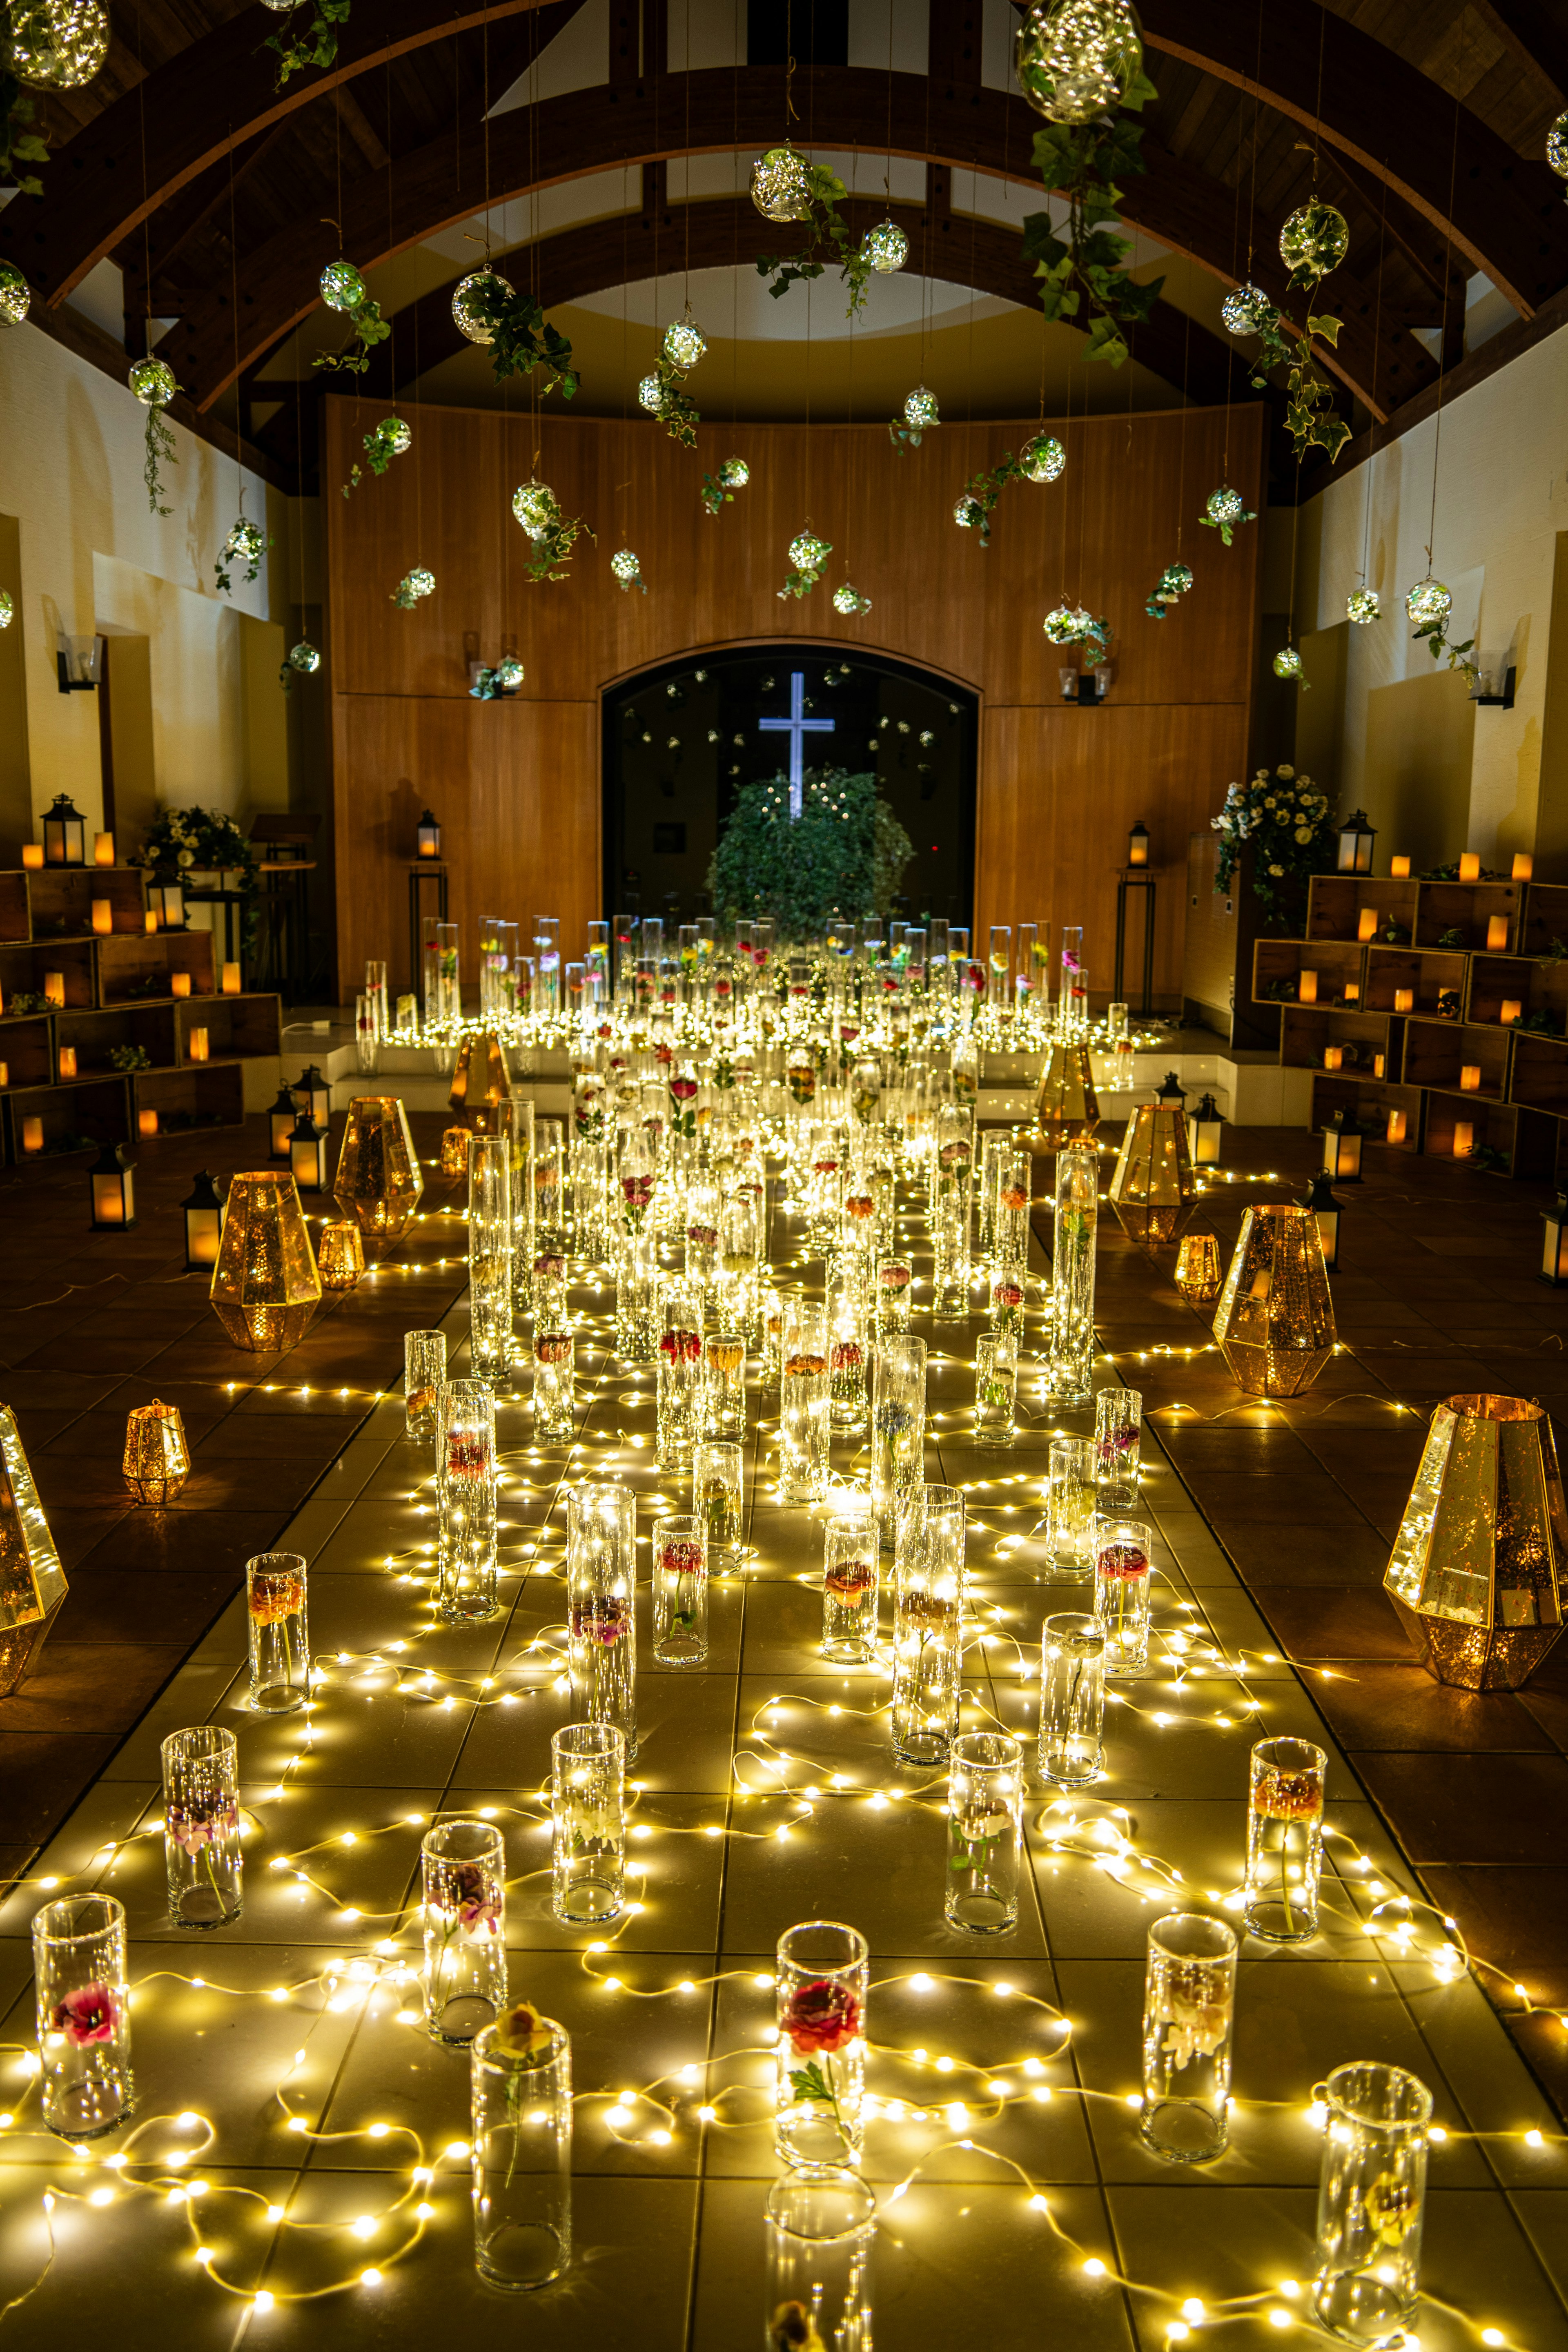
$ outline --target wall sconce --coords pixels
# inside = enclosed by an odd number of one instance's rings
[[[293,1096],[297,1108],[315,1125],[324,1129],[331,1121],[331,1087],[314,1064],[307,1066],[294,1086]]]
[[[135,1502],[159,1507],[173,1501],[184,1486],[191,1465],[180,1409],[155,1401],[129,1412],[122,1469],[126,1486]]]
[[[416,852],[419,858],[435,860],[440,856],[441,838],[441,826],[432,813],[426,809],[422,814],[416,828]]]
[[[326,1155],[329,1138],[327,1130],[315,1125],[309,1112],[302,1112],[289,1136],[289,1167],[300,1192],[319,1192],[326,1189],[328,1181]]]
[[[149,911],[155,917],[157,928],[174,929],[185,928],[185,916],[182,884],[148,883],[147,897]]]
[[[1511,864],[1511,878],[1516,881],[1530,880],[1532,876],[1533,856],[1528,853],[1515,853]]]
[[[100,1156],[89,1171],[92,1212],[91,1225],[93,1230],[129,1230],[136,1225],[132,1166],[125,1160],[123,1146],[106,1143]]]
[[[97,635],[69,635],[57,632],[57,668],[58,689],[61,693],[93,689],[101,682],[104,640]]]
[[[1340,1210],[1331,1192],[1330,1174],[1324,1170],[1316,1172],[1299,1205],[1313,1211],[1317,1216],[1324,1265],[1329,1272],[1337,1269],[1340,1218]]]
[[[195,1177],[191,1195],[181,1204],[184,1219],[185,1250],[185,1272],[206,1270],[216,1264],[223,1223],[223,1207],[209,1171],[202,1171]]]
[[[1467,852],[1461,854],[1458,862],[1458,880],[1463,883],[1471,883],[1480,880],[1480,859],[1479,854]]]
[[[1358,809],[1340,829],[1337,868],[1340,873],[1360,876],[1371,875],[1373,845],[1376,835],[1364,812]]]
[[[1411,857],[1407,855],[1395,855],[1391,857],[1390,871],[1392,878],[1408,878],[1411,871]]]
[[[268,1115],[269,1123],[269,1156],[274,1160],[286,1162],[289,1155],[289,1139],[299,1114],[291,1089],[286,1085],[281,1087],[279,1095]]]
[[[80,867],[86,865],[86,822],[66,793],[61,793],[42,817],[43,845],[43,864],[49,866]]]
[[[95,834],[93,860],[95,866],[112,868],[115,863],[115,846],[113,832],[102,831]]]
[[[1352,1114],[1340,1110],[1323,1132],[1323,1170],[1330,1181],[1360,1182],[1363,1177],[1362,1161],[1363,1133]]]
[[[1205,1092],[1188,1123],[1194,1167],[1212,1167],[1219,1164],[1223,1122],[1212,1093]]]
[[[1298,1003],[1304,1005],[1315,1004],[1318,998],[1318,971],[1312,969],[1302,969],[1298,974]]]
[[[1128,867],[1147,867],[1149,860],[1150,835],[1142,820],[1134,823],[1129,835]]]

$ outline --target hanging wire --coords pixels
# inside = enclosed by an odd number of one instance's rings
[[[1438,332],[1438,376],[1435,431],[1432,488],[1426,555],[1428,574],[1432,569],[1447,352],[1447,327],[1453,277],[1453,219],[1457,182],[1457,159],[1461,107],[1456,86],[1451,150],[1449,195],[1447,206],[1442,317]],[[1467,26],[1461,19],[1459,69],[1456,76],[1457,86],[1462,78]]]
[[[1383,186],[1377,268],[1374,293],[1374,322],[1371,391],[1373,405],[1372,426],[1373,445],[1369,455],[1364,513],[1363,562],[1359,575],[1363,587],[1366,584],[1368,573],[1375,455],[1377,375],[1381,347],[1381,302],[1384,260],[1387,201],[1387,183],[1384,179]]]

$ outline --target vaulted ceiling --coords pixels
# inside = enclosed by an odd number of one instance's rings
[[[289,19],[242,0],[113,0],[110,56],[92,84],[39,103],[52,147],[41,197],[16,196],[0,215],[0,252],[25,269],[39,306],[58,307],[106,257],[121,270],[128,352],[142,351],[150,319],[195,414],[259,398],[258,376],[317,304],[320,270],[340,249],[365,269],[421,249],[426,266],[366,383],[390,394],[458,350],[449,289],[470,261],[436,267],[426,241],[491,208],[625,166],[626,196],[607,215],[529,234],[507,268],[551,307],[653,277],[678,248],[689,268],[742,266],[786,241],[729,187],[670,202],[671,160],[752,153],[784,132],[819,152],[864,155],[915,167],[914,195],[891,206],[910,239],[910,270],[1032,309],[1037,297],[1016,226],[954,203],[954,186],[1045,196],[1029,161],[1037,119],[1007,84],[1005,0],[931,0],[922,54],[910,54],[918,0],[885,12],[889,65],[849,63],[793,31],[799,64],[789,88],[765,0],[355,0],[331,68],[299,72],[279,91],[265,37]],[[1217,293],[1247,277],[1279,297],[1279,224],[1315,186],[1346,215],[1352,252],[1331,283],[1344,331],[1332,362],[1346,415],[1392,424],[1465,356],[1467,301],[1480,277],[1520,322],[1549,316],[1568,286],[1568,204],[1543,159],[1545,130],[1568,100],[1568,26],[1553,0],[1142,0],[1147,63],[1160,97],[1144,117],[1146,173],[1124,186],[1121,214],[1155,247],[1186,258]],[[1194,305],[1164,299],[1134,343],[1139,364],[1196,401],[1247,395],[1245,358]],[[542,56],[607,5],[603,80],[535,98],[529,88]],[[308,475],[313,437],[296,398],[257,429],[261,447]]]

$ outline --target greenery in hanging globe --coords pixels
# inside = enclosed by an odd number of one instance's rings
[[[818,584],[823,568],[832,550],[831,544],[807,529],[795,535],[789,543],[788,555],[791,570],[784,585],[777,593],[781,600],[790,597],[802,598]]]
[[[0,589],[0,631],[8,628],[13,621],[15,610],[13,599],[8,592]]]
[[[853,319],[862,309],[873,270],[900,265],[874,259],[873,231],[858,241],[842,211],[849,197],[845,183],[828,165],[809,163],[790,148],[773,150],[752,169],[752,200],[766,217],[773,221],[807,223],[810,231],[805,245],[789,255],[769,254],[757,257],[756,271],[768,281],[771,297],[781,298],[796,283],[816,280],[836,263],[848,293],[847,316]]]
[[[24,322],[27,317],[30,300],[30,290],[22,271],[14,264],[0,259],[0,327],[11,327]]]
[[[279,671],[279,683],[285,694],[290,693],[295,675],[311,676],[320,668],[321,657],[320,652],[307,640],[301,640],[290,649]]]
[[[1127,0],[1037,0],[1026,9],[1015,40],[1015,67],[1026,102],[1054,124],[1082,125],[1121,105],[1142,74],[1142,47],[1137,16]]]
[[[1229,486],[1223,486],[1209,494],[1201,523],[1218,530],[1226,547],[1233,545],[1233,535],[1236,529],[1257,519],[1255,512],[1247,510],[1241,495]]]
[[[1479,665],[1473,657],[1475,638],[1451,645],[1447,634],[1452,619],[1452,596],[1446,585],[1429,574],[1409,591],[1405,600],[1407,615],[1415,625],[1414,640],[1426,641],[1433,661],[1444,661],[1448,669],[1461,672],[1473,689],[1481,677]]]
[[[1413,623],[1425,625],[1446,620],[1451,612],[1452,596],[1446,585],[1428,575],[1409,591],[1405,599],[1406,613]]]
[[[1237,337],[1259,333],[1268,319],[1275,313],[1275,307],[1262,289],[1248,281],[1235,287],[1226,297],[1222,304],[1222,321],[1227,331]]]
[[[682,319],[669,323],[663,339],[663,352],[670,364],[685,372],[696,365],[707,352],[706,340],[692,321],[689,304]]]
[[[755,207],[763,217],[776,224],[805,221],[811,216],[810,167],[805,158],[787,145],[768,150],[753,166],[751,177],[751,195]]]
[[[907,260],[909,250],[908,239],[902,229],[889,218],[865,231],[861,246],[862,257],[878,274],[891,274],[902,269]]]
[[[467,275],[455,288],[451,306],[452,320],[466,339],[480,346],[489,346],[494,336],[487,313],[490,304],[499,299],[503,301],[514,295],[515,289],[500,274],[488,268]]]
[[[406,573],[389,599],[402,609],[413,609],[420,600],[435,593],[436,583],[434,574],[426,567],[416,567]]]
[[[129,385],[139,403],[151,408],[165,406],[175,396],[178,387],[173,372],[166,363],[153,357],[134,362],[129,372]]]
[[[709,516],[717,515],[724,503],[731,502],[735,491],[747,486],[751,478],[748,463],[738,457],[731,457],[721,462],[716,474],[704,474],[700,496],[702,504]]]
[[[272,542],[270,535],[241,515],[233,525],[215,564],[215,575],[218,591],[232,593],[232,570],[242,563],[246,566],[244,575],[247,583],[255,583],[263,557]]]
[[[471,698],[489,700],[512,698],[521,687],[525,675],[524,665],[514,656],[505,656],[493,667],[481,667],[468,691]]]
[[[542,306],[532,294],[519,293],[504,277],[488,265],[460,280],[452,296],[453,321],[468,341],[490,350],[494,378],[500,383],[513,375],[543,374],[545,392],[560,387],[563,399],[573,399],[579,384],[569,341],[544,320]]]
[[[1280,911],[1287,885],[1313,874],[1333,871],[1337,863],[1338,829],[1330,814],[1330,802],[1310,777],[1283,763],[1273,772],[1261,767],[1247,785],[1229,784],[1222,812],[1209,823],[1219,837],[1215,884],[1215,893],[1228,893],[1246,841],[1255,843],[1251,888],[1270,917]]]
[[[872,600],[846,582],[834,591],[832,600],[835,610],[845,616],[858,616],[869,612],[872,607]]]
[[[514,493],[512,507],[514,517],[531,540],[542,540],[560,519],[562,510],[552,488],[531,478],[529,483],[519,488]]]
[[[320,289],[323,302],[330,309],[348,316],[353,331],[349,341],[339,352],[315,354],[311,366],[331,372],[363,373],[368,367],[370,348],[386,340],[391,332],[390,322],[384,319],[378,303],[369,295],[362,274],[354,266],[341,258],[326,265],[321,275]]]
[[[127,379],[134,396],[148,411],[144,437],[145,450],[143,478],[149,497],[150,509],[155,515],[167,516],[173,509],[161,504],[163,488],[161,472],[163,464],[177,462],[177,444],[161,412],[180,390],[171,369],[156,358],[145,358],[132,363]]]
[[[966,490],[956,500],[952,509],[953,520],[962,530],[980,529],[987,520],[986,512],[979,499]]]
[[[1550,168],[1560,177],[1568,183],[1568,110],[1555,119],[1548,131],[1545,145],[1545,156]]]
[[[1380,594],[1374,590],[1363,587],[1350,593],[1347,598],[1346,615],[1350,622],[1360,625],[1368,625],[1381,618]]]
[[[1309,288],[1343,261],[1348,250],[1349,234],[1345,218],[1335,206],[1316,198],[1297,208],[1287,219],[1280,232],[1279,251],[1290,272],[1291,288]]]
[[[533,478],[514,492],[511,511],[532,542],[535,551],[527,566],[528,577],[534,582],[560,580],[567,575],[563,567],[577,537],[585,530],[590,538],[596,537],[582,519],[566,517],[550,487]]]
[[[379,422],[363,437],[369,470],[378,478],[385,473],[393,457],[406,453],[412,443],[412,432],[406,422],[395,415]],[[348,498],[363,478],[361,466],[356,462],[352,465],[350,479],[342,488],[342,496]]]
[[[1162,621],[1184,594],[1193,587],[1193,572],[1184,563],[1177,562],[1165,567],[1145,604],[1145,611],[1149,617]]]
[[[938,397],[921,383],[905,396],[900,415],[889,421],[889,435],[894,446],[900,449],[920,446],[925,433],[937,428],[940,423]]]
[[[367,289],[361,272],[353,265],[341,258],[327,264],[321,274],[320,289],[322,300],[329,308],[341,312],[352,312],[361,307],[367,299]]]
[[[1044,632],[1052,645],[1068,646],[1078,641],[1079,615],[1076,608],[1061,604],[1048,611],[1042,624]]]
[[[1061,442],[1053,436],[1041,433],[1025,443],[1019,453],[1018,468],[1025,479],[1036,484],[1053,482],[1060,477],[1066,466],[1066,451]]]
[[[110,16],[103,0],[11,0],[3,52],[4,72],[30,88],[57,90],[78,89],[91,80],[104,63],[110,41]]]
[[[869,910],[889,912],[913,851],[909,837],[887,803],[879,797],[873,774],[808,767],[803,778],[801,816],[791,819],[789,782],[783,774],[742,784],[708,871],[707,882],[715,912],[723,920],[765,914],[777,920],[780,943],[809,939],[832,917]]]
[[[621,549],[611,556],[612,571],[623,593],[628,593],[635,586],[646,595],[648,592],[640,572],[640,561],[636,552],[628,549]]]
[[[1271,667],[1274,675],[1283,680],[1299,681],[1305,689],[1307,684],[1303,672],[1302,657],[1297,648],[1288,646],[1274,655]]]
[[[352,0],[314,0],[310,15],[303,30],[285,28],[268,37],[264,45],[280,58],[274,87],[281,90],[292,72],[310,67],[325,69],[335,62],[338,51],[338,28],[349,20]],[[298,0],[266,0],[266,5],[279,14],[292,14]]]
[[[638,404],[651,415],[657,417],[662,415],[666,404],[666,394],[664,385],[658,375],[650,373],[640,380],[637,389]]]

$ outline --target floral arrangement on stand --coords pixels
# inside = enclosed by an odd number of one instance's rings
[[[1214,889],[1220,894],[1229,890],[1244,842],[1252,841],[1255,848],[1253,890],[1269,914],[1277,912],[1286,882],[1333,868],[1338,837],[1327,797],[1308,776],[1283,763],[1271,772],[1261,767],[1246,785],[1230,784],[1221,814],[1209,822],[1220,837]]]
[[[195,871],[234,876],[234,887],[245,899],[244,928],[246,945],[251,944],[258,926],[258,870],[254,848],[231,815],[194,805],[162,809],[139,849],[126,862],[171,880],[187,883]]]

